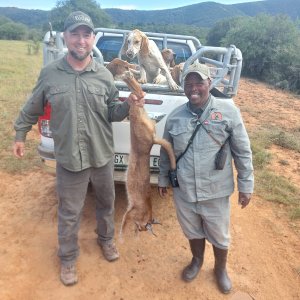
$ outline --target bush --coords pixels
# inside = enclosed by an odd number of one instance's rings
[[[271,16],[262,14],[255,17],[250,17],[230,19],[221,24],[224,28],[228,28],[227,32],[221,40],[220,45],[227,46],[234,43],[243,53],[243,67],[242,74],[264,81],[281,88],[291,90],[296,92],[300,92],[300,58],[298,53],[300,46],[300,33],[296,23],[291,20],[288,16],[283,15]]]
[[[0,26],[0,39],[5,40],[23,40],[27,31],[27,27],[24,25],[12,22],[7,22]]]

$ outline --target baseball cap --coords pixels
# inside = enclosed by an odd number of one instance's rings
[[[209,67],[207,65],[199,63],[200,62],[195,62],[189,66],[182,76],[183,80],[185,80],[186,76],[190,73],[196,73],[200,75],[203,80],[205,80],[209,78],[211,78]]]
[[[86,14],[81,11],[76,11],[72,13],[66,18],[66,19],[64,23],[64,31],[69,30],[67,31],[72,31],[78,27],[79,26],[83,25],[89,27],[93,32],[94,30],[94,25],[90,17]]]

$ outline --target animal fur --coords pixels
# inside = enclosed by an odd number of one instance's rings
[[[131,104],[129,113],[131,142],[131,148],[127,173],[127,181],[126,183],[128,199],[128,206],[123,218],[120,234],[122,233],[129,221],[133,221],[136,226],[137,230],[142,231],[148,230],[152,231],[152,224],[155,223],[152,216],[152,206],[150,196],[150,152],[153,144],[158,144],[165,148],[169,156],[172,170],[176,168],[176,162],[174,153],[171,144],[164,139],[161,139],[155,136],[155,124],[148,116],[144,108]],[[143,97],[143,92],[140,86],[129,71],[124,75],[123,79],[129,87],[131,91],[139,97]]]
[[[131,59],[137,57],[140,69],[140,77],[139,82],[143,83],[168,84],[171,90],[176,90],[179,88],[173,79],[160,51],[155,42],[149,39],[144,33],[137,29],[135,29],[129,33],[122,49],[122,53],[126,53],[127,57]]]
[[[181,81],[182,70],[183,72],[184,63],[181,63],[176,65],[171,69],[171,73],[172,77],[177,84],[179,85],[181,84],[180,79]]]
[[[139,70],[138,72],[137,67],[135,64],[131,64],[126,61],[122,60],[118,58],[116,58],[106,65],[106,68],[111,72],[114,77],[115,80],[122,80],[122,75],[127,71],[129,71],[135,75],[133,76],[139,76]]]
[[[175,65],[175,55],[176,55],[173,51],[173,50],[169,48],[166,48],[161,51],[161,53],[163,58],[166,64],[169,69],[173,68]]]

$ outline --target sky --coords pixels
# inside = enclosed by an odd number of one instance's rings
[[[135,9],[140,10],[155,10],[175,8],[189,5],[204,2],[212,1],[218,3],[226,4],[230,4],[250,2],[254,2],[259,0],[193,0],[184,0],[186,1],[178,0],[166,1],[158,0],[152,0],[148,1],[138,0],[97,0],[97,3],[99,3],[102,9],[107,8]],[[56,6],[57,0],[0,0],[0,7],[16,7],[26,9],[33,9],[50,10]]]

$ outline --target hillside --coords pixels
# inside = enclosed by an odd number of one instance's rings
[[[103,9],[109,15],[110,15],[114,23],[137,24],[180,24],[191,25],[210,28],[218,21],[222,19],[238,16],[254,16],[260,13],[264,13],[272,15],[281,14],[289,15],[294,20],[300,17],[300,0],[264,0],[240,4],[225,5],[213,2],[205,2],[192,5],[184,6],[172,9],[143,11],[141,10]],[[48,11],[34,10],[28,10],[10,7],[0,7],[0,14],[9,18],[15,22],[19,22],[31,27],[39,27],[50,21]]]
[[[271,14],[269,15],[284,14],[288,15],[294,20],[300,17],[300,0],[266,0],[239,4],[225,5],[213,2],[207,2],[181,7],[175,9],[148,11],[131,10],[109,9],[105,9],[115,23],[133,23],[137,24],[152,23],[154,19],[156,24],[181,24],[198,26],[203,27],[212,27],[218,20],[239,16],[254,16],[260,13]]]
[[[111,9],[104,9],[111,16],[113,21],[117,23],[126,23],[130,24],[134,22],[135,24],[152,23],[155,21],[156,24],[181,24],[198,26],[203,27],[212,27],[214,23],[221,19],[237,16],[244,16],[247,14],[231,5],[224,5],[212,2],[201,3],[172,9],[147,11]]]
[[[0,7],[0,15],[4,16],[8,18],[17,23],[20,23],[24,24],[29,27],[38,27],[48,22],[49,18],[49,11],[37,10],[22,9],[14,7]]]

